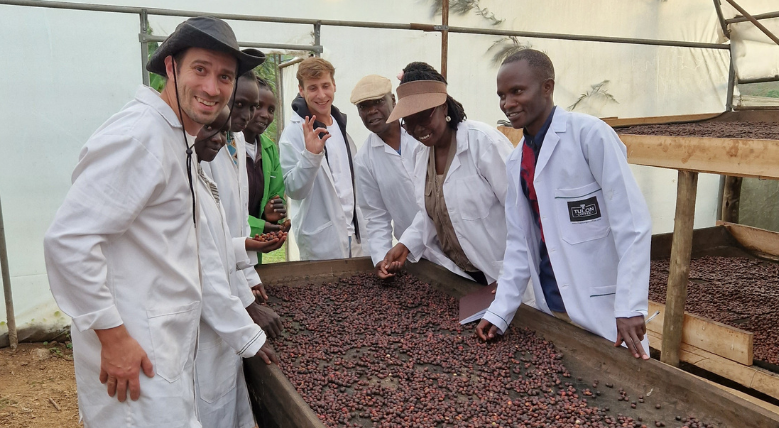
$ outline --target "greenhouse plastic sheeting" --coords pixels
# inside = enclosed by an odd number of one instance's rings
[[[96,128],[131,99],[142,80],[138,15],[48,9],[0,5],[0,64],[6,72],[0,75],[6,101],[0,109],[5,155],[0,173],[0,194],[3,200],[17,323],[25,331],[46,331],[67,326],[69,321],[52,300],[48,287],[42,249],[43,235],[67,191],[80,148]],[[631,117],[718,112],[724,110],[729,62],[728,51],[521,38],[516,41],[548,52],[557,70],[555,101],[566,109],[582,97],[576,109],[593,115]],[[711,0],[601,0],[597,2],[481,0],[482,16],[470,11],[463,15],[452,14],[450,25],[456,26],[720,43],[721,31]],[[323,26],[320,31],[324,54],[336,66],[336,105],[349,115],[348,130],[359,147],[368,135],[348,97],[354,84],[366,74],[381,74],[398,84],[395,76],[410,61],[425,61],[440,68],[440,33]],[[370,1],[348,0],[248,1],[158,0],[153,7],[199,11],[298,18],[439,24],[441,18],[430,13],[433,0]],[[449,91],[462,102],[469,117],[494,126],[502,117],[495,92],[496,66],[490,46],[514,42],[498,36],[449,35]],[[637,167],[633,169],[650,206],[655,233],[671,231],[675,197],[675,171]],[[240,40],[252,42],[311,44],[312,25],[231,22]],[[695,227],[711,226],[715,222],[719,179],[715,176],[700,176]],[[154,35],[168,35],[183,18],[149,16]],[[289,104],[297,91],[293,66],[284,73],[284,108],[289,118]],[[146,0],[109,1],[109,5],[149,6]],[[495,26],[488,18],[492,15],[501,22]],[[0,321],[5,319],[4,307],[0,304]],[[584,97],[595,86],[601,90]],[[0,322],[0,336],[6,327]]]

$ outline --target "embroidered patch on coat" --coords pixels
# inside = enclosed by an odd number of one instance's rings
[[[595,196],[594,196],[584,200],[574,201],[567,202],[570,221],[573,223],[589,221],[601,218],[601,213],[597,199]]]

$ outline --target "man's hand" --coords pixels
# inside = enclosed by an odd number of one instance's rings
[[[646,327],[643,315],[627,318],[616,318],[616,322],[618,334],[614,347],[620,347],[623,341],[635,358],[641,358],[645,360],[650,358],[643,348],[641,343],[646,333]]]
[[[251,251],[260,252],[266,253],[271,252],[276,250],[282,246],[286,239],[287,238],[275,239],[266,242],[262,242],[257,239],[260,235],[256,235],[255,238],[247,238],[246,241],[245,247],[247,251]]]
[[[326,141],[331,137],[326,128],[320,128],[314,129],[313,126],[316,119],[315,115],[310,118],[307,115],[303,124],[302,125],[304,134],[306,150],[313,154],[321,154],[324,148]],[[322,133],[326,134],[321,138],[318,135]]]
[[[275,339],[283,331],[283,326],[280,318],[278,314],[267,306],[263,306],[254,302],[245,308],[252,319],[257,325],[261,327],[268,337]]]
[[[270,365],[272,362],[278,364],[279,362],[278,358],[271,344],[267,340],[257,353],[256,355],[261,357],[266,364]]]
[[[256,301],[260,302],[258,303],[263,303],[267,302],[268,298],[267,294],[262,283],[260,283],[256,285],[251,287],[253,295],[255,296]]]
[[[128,390],[133,401],[139,400],[140,394],[140,386],[139,375],[142,368],[145,375],[150,378],[154,376],[153,366],[146,353],[141,347],[136,340],[129,335],[124,325],[113,328],[95,331],[102,345],[101,354],[101,367],[99,377],[101,383],[106,384],[108,395],[113,398],[116,394],[118,400],[123,403],[126,399]]]
[[[395,273],[392,273],[387,270],[387,266],[386,261],[382,260],[375,266],[376,270],[376,275],[381,279],[387,279],[391,278],[395,276]]]
[[[270,222],[274,224],[278,223],[281,219],[286,217],[286,209],[283,200],[279,196],[275,196],[269,200],[264,208],[264,218],[266,222]]]
[[[383,262],[383,268],[388,273],[395,273],[399,272],[405,263],[409,254],[408,248],[403,243],[398,243],[387,253]]]
[[[479,338],[484,341],[488,341],[493,339],[498,336],[498,331],[497,327],[485,319],[481,319],[479,323],[476,328],[476,333]]]

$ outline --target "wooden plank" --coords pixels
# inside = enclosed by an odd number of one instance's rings
[[[726,378],[732,381],[775,398],[779,398],[779,374],[774,373],[754,366],[746,366],[721,357],[688,344],[682,344],[680,351],[680,360],[715,374]],[[647,335],[650,342],[650,346],[662,352],[662,335],[648,330]]]
[[[663,325],[663,351],[661,355],[661,361],[667,364],[678,367],[679,363],[679,350],[682,339],[682,332],[685,304],[687,296],[687,286],[692,246],[694,215],[698,173],[679,170],[678,175],[676,209],[667,288],[665,317]]]
[[[523,129],[515,129],[511,127],[505,126],[498,126],[497,129],[507,137],[511,142],[515,148],[523,138]]]
[[[707,120],[718,116],[722,113],[707,113],[705,114],[693,114],[687,115],[665,116],[646,117],[634,118],[602,118],[603,121],[613,127],[622,127],[640,125],[661,124],[678,123],[682,123]]]
[[[732,327],[685,311],[682,332],[682,343],[691,345],[724,358],[749,366],[753,364],[753,333]],[[657,310],[661,313],[646,325],[648,330],[662,335],[665,305],[649,301],[649,315],[654,314]]]
[[[620,138],[627,147],[628,162],[632,164],[735,176],[779,179],[779,143],[775,140],[684,137],[641,135],[620,134]]]
[[[773,413],[779,414],[779,406],[777,406],[747,394],[741,391],[721,385],[715,382],[695,376],[710,384],[721,389],[741,398]]]
[[[779,257],[779,233],[749,226],[718,221],[716,225],[725,227],[736,240],[744,247],[749,250],[762,254],[775,257]]]
[[[248,386],[254,398],[262,403],[262,409],[269,414],[278,428],[325,428],[325,426],[310,407],[297,392],[295,388],[284,375],[280,368],[276,364],[268,365],[258,356],[244,360],[245,374]]]

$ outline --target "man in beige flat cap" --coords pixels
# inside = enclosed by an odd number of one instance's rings
[[[395,101],[390,80],[379,75],[368,75],[359,81],[352,92],[350,101],[355,104],[362,122],[371,133],[358,152],[355,158],[355,171],[358,203],[365,219],[369,253],[381,279],[394,276],[384,268],[383,263],[386,254],[392,247],[393,232],[398,239],[411,224],[418,210],[413,181],[415,154],[420,143],[406,132],[397,121],[386,123],[395,105]],[[445,256],[436,243],[425,252],[423,257],[458,274],[464,274],[450,259]]]

